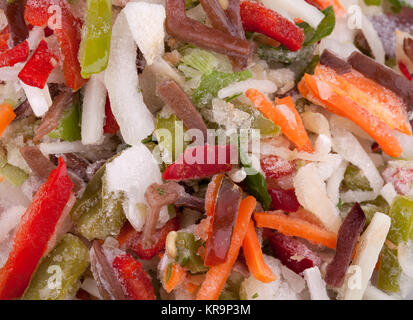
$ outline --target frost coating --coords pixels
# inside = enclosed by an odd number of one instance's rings
[[[144,104],[142,95],[139,91],[139,84],[136,66],[137,47],[129,28],[126,17],[123,11],[118,16],[112,30],[112,37],[110,55],[108,66],[105,72],[105,83],[108,91],[113,114],[119,125],[122,136],[126,143],[131,145],[135,145],[154,131],[153,116]]]

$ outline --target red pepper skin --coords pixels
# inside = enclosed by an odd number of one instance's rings
[[[29,53],[29,46],[27,41],[23,41],[23,42],[16,46],[1,53],[0,54],[0,68],[3,67],[16,65],[14,64],[25,61],[28,57]]]
[[[288,212],[295,212],[299,209],[300,205],[297,199],[294,189],[287,190],[279,189],[269,189],[268,191],[270,196],[272,200],[270,206],[270,210],[282,210]]]
[[[108,95],[106,99],[105,110],[105,116],[106,116],[105,120],[105,124],[103,130],[105,134],[116,134],[119,130],[120,129],[118,124],[112,112],[109,98]]]
[[[66,3],[61,0],[27,0],[25,11],[25,19],[27,23],[36,26],[46,26],[49,19],[54,20],[54,15],[58,14],[52,10],[48,12],[49,7],[53,6],[59,6],[61,10],[61,20],[62,26],[53,30],[57,37],[63,56],[63,68],[66,84],[69,87],[76,91],[80,89],[85,84],[86,80],[82,78],[80,72],[81,68],[78,59],[78,52],[81,39],[80,28],[80,22],[74,17]]]
[[[405,64],[403,62],[399,61],[398,64],[398,66],[403,75],[408,79],[406,80],[412,81],[413,78]]]
[[[132,256],[128,254],[123,254],[125,255],[120,255],[115,258],[112,265],[119,279],[127,297],[131,300],[155,300],[154,289],[152,285],[151,280],[139,261],[135,260]]]
[[[18,78],[26,84],[30,86],[38,87],[42,89],[45,85],[50,74],[54,67],[53,60],[58,59],[48,50],[48,46],[46,41],[42,40],[33,54],[19,73]]]
[[[303,30],[295,25],[291,22],[274,11],[266,8],[258,3],[249,1],[242,1],[240,5],[240,11],[243,27],[245,31],[256,32],[261,33],[281,43],[291,51],[296,51],[301,48],[304,40],[304,34]]]
[[[292,161],[285,160],[274,155],[262,156],[260,160],[261,167],[265,174],[266,178],[275,180],[282,177],[290,175],[296,171],[296,163]]]
[[[210,146],[204,145],[206,146],[197,146],[186,149],[179,159],[167,167],[162,176],[163,180],[178,181],[210,177],[216,174],[230,171],[232,168],[231,161],[237,153],[236,147],[232,145],[223,146],[223,145]],[[219,154],[223,157],[225,154],[225,159],[219,159]],[[189,158],[194,163],[188,163]]]
[[[156,255],[163,250],[165,246],[166,238],[169,232],[178,230],[180,225],[179,222],[179,218],[175,217],[167,222],[164,226],[156,231],[152,238],[153,242],[153,246],[146,248],[142,245],[141,238],[141,233],[134,230],[132,233],[130,229],[122,228],[121,235],[123,230],[127,232],[127,234],[123,240],[123,244],[119,245],[121,249],[125,250],[129,249],[139,258],[145,260],[150,260]]]
[[[67,175],[66,165],[62,157],[59,157],[58,167],[51,172],[47,180],[39,189],[35,195],[32,202],[24,214],[17,229],[13,244],[13,246],[7,261],[0,271],[0,300],[8,300],[18,298],[23,294],[29,283],[30,279],[40,260],[46,252],[49,241],[54,235],[55,229],[61,215],[71,195],[73,184]]]
[[[266,234],[269,239],[270,246],[276,258],[277,258],[286,266],[293,271],[299,274],[308,268],[321,265],[321,258],[315,253],[311,250],[302,242],[293,237],[289,237],[277,232],[267,232]]]
[[[0,33],[0,53],[1,53],[9,49],[8,41],[10,36],[9,29],[7,25]]]

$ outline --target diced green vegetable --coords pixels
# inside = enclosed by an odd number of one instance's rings
[[[232,83],[242,81],[252,77],[250,70],[245,70],[240,72],[228,73],[217,71],[213,71],[209,74],[205,74],[201,77],[201,81],[199,87],[193,91],[192,98],[193,102],[197,105],[206,105],[210,103],[213,98],[217,97],[218,91],[223,88],[226,87]]]
[[[186,50],[188,53],[184,55],[181,59],[182,63],[199,71],[200,71],[204,74],[210,74],[214,69],[217,64],[217,60],[215,56],[209,52],[198,48],[192,49],[191,48]]]
[[[364,0],[364,3],[369,6],[380,6],[381,4],[381,0]]]
[[[315,55],[301,70],[296,70],[299,72],[296,72],[297,75],[295,80],[297,84],[307,72],[308,75],[309,74],[314,74],[314,71],[320,60],[320,56],[319,55]]]
[[[81,139],[81,135],[80,120],[81,117],[80,112],[80,106],[81,100],[79,94],[75,94],[73,98],[73,102],[71,106],[67,108],[62,117],[57,128],[48,134],[49,137],[58,139],[62,139],[66,141],[76,141]]]
[[[401,269],[398,262],[397,254],[397,250],[392,250],[385,244],[381,252],[380,257],[380,266],[378,274],[378,280],[377,285],[379,289],[384,290],[390,292],[399,292],[399,281],[401,273]]]
[[[180,132],[180,128],[178,131],[179,126],[183,127],[182,123],[177,116],[173,114],[168,118],[163,118],[158,115],[157,118],[156,129],[155,133],[158,143],[161,147],[162,151],[167,152],[170,157],[171,162],[170,163],[174,162],[181,154],[175,154],[176,146],[176,142],[180,141],[184,144],[184,140],[183,133],[185,132],[185,128],[182,128],[182,132]],[[163,130],[170,134],[171,141],[163,135]],[[182,147],[182,151],[185,149],[185,143]]]
[[[345,189],[348,190],[353,190],[372,191],[372,190],[369,183],[367,179],[363,174],[361,170],[360,170],[356,167],[350,164],[349,164],[346,169],[343,181],[341,186]]]
[[[15,186],[19,186],[28,178],[28,174],[18,167],[15,166],[8,163],[7,162],[7,157],[4,151],[0,149],[0,176],[4,178],[13,185]]]
[[[405,197],[401,196],[397,196],[393,201],[390,211],[391,222],[391,226],[387,237],[393,244],[397,245],[401,242],[405,242],[409,240],[412,236],[413,222],[413,201]]]
[[[79,278],[85,271],[89,264],[89,251],[79,238],[71,234],[66,234],[53,250],[43,259],[33,276],[28,287],[25,292],[22,299],[29,300],[61,300],[73,297],[77,290],[79,285]]]
[[[183,267],[188,268],[191,273],[198,273],[206,271],[207,269],[204,265],[203,261],[199,255],[197,254],[198,248],[202,245],[201,240],[195,240],[194,234],[183,232],[177,232],[176,245],[177,249],[176,262],[178,263]]]
[[[376,212],[380,212],[385,214],[389,214],[390,208],[390,207],[387,202],[382,196],[378,196],[375,200],[363,202],[360,204],[362,209],[365,214],[366,218],[366,225],[368,225]]]
[[[318,26],[316,30],[312,29],[307,23],[303,22],[298,25],[304,29],[306,37],[304,41],[303,46],[308,46],[312,45],[316,43],[325,37],[331,34],[334,29],[335,25],[335,16],[334,11],[332,6],[328,7],[323,12],[325,16]]]
[[[123,195],[110,193],[106,191],[104,180],[105,167],[101,167],[87,186],[84,193],[81,198],[77,200],[71,212],[72,221],[75,221],[78,232],[83,236],[89,240],[96,239],[104,239],[109,236],[116,236],[126,220],[122,205],[123,199]]]
[[[98,73],[106,69],[109,57],[112,22],[112,2],[109,0],[87,0],[86,3],[85,32],[82,39],[79,51],[79,59],[81,67],[81,74],[83,78],[89,78],[91,74]]]
[[[392,6],[391,8],[394,13],[400,13],[403,7],[412,7],[412,4],[407,2],[408,1],[400,0],[387,0]]]
[[[252,109],[250,106],[246,106],[243,105],[239,106],[235,106],[242,111],[249,113],[252,117],[252,121],[251,126],[252,129],[258,129],[260,130],[260,134],[264,136],[271,135],[276,136],[280,134],[281,130],[281,128],[272,121],[264,116],[262,113],[257,110]]]
[[[244,276],[238,272],[234,271],[232,271],[226,282],[225,286],[221,292],[219,298],[219,300],[240,300],[240,295],[239,295],[241,284],[244,279]]]
[[[271,198],[269,195],[267,187],[265,177],[261,173],[256,171],[252,166],[249,160],[242,150],[241,147],[241,142],[238,146],[240,157],[240,162],[243,167],[247,169],[247,175],[244,181],[245,183],[246,191],[251,195],[252,195],[261,203],[264,210],[268,210],[271,203]]]
[[[197,0],[185,0],[185,7],[186,9],[190,9],[190,8],[194,7],[199,4],[199,1]]]
[[[283,46],[278,47],[274,47],[262,45],[257,48],[257,53],[260,58],[266,60],[286,64],[290,64],[294,62],[302,59],[312,54],[314,50],[314,46],[309,46],[303,47],[296,51],[291,51]]]

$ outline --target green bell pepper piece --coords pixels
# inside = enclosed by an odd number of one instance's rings
[[[89,251],[79,238],[71,234],[66,234],[52,251],[45,257],[36,270],[22,298],[26,300],[62,300],[74,296],[79,286],[79,278],[85,271],[89,264]]]
[[[376,212],[380,212],[388,215],[390,210],[390,207],[387,202],[382,196],[378,196],[375,200],[363,202],[360,204],[362,209],[365,214],[366,218],[366,225],[368,225]]]
[[[386,243],[381,251],[380,258],[380,265],[378,275],[378,280],[377,284],[378,288],[390,292],[399,292],[399,281],[401,273],[401,269],[398,262],[397,254],[397,250],[393,250],[387,247]]]
[[[363,174],[361,170],[360,170],[356,167],[350,164],[349,164],[346,169],[343,181],[341,186],[347,190],[353,190],[372,191],[372,190],[369,183],[367,179]]]
[[[162,135],[162,131],[159,131],[159,136],[156,136],[158,143],[171,157],[170,159],[171,161],[170,163],[174,162],[181,154],[175,155],[176,146],[176,141],[180,141],[184,144],[182,148],[182,152],[185,148],[184,138],[182,134],[180,137],[175,136],[179,134],[179,130],[176,130],[182,123],[178,117],[173,114],[168,118],[161,118],[158,113],[156,126],[156,130],[167,130],[171,135],[172,141],[166,141]],[[182,133],[186,131],[184,127]]]
[[[4,150],[0,150],[0,176],[3,177],[14,186],[19,186],[27,179],[29,175],[24,171],[18,167],[15,166],[8,163],[7,162],[7,157]]]
[[[123,194],[115,195],[106,191],[104,180],[105,166],[99,169],[86,188],[84,193],[81,198],[77,200],[71,212],[72,221],[75,221],[78,232],[88,240],[97,239],[104,239],[109,236],[116,236],[126,220],[122,206],[123,198]]]
[[[81,135],[80,120],[81,117],[80,112],[80,107],[81,101],[80,96],[77,92],[73,98],[72,105],[66,109],[61,119],[60,119],[58,127],[49,133],[48,136],[52,138],[61,139],[67,141],[76,141],[81,139]]]
[[[81,76],[84,78],[89,78],[93,74],[98,73],[106,69],[108,62],[110,46],[112,23],[112,2],[109,0],[87,0],[86,5],[85,29],[86,33],[81,42],[79,52],[79,59],[81,67]]]
[[[260,134],[265,136],[272,135],[276,136],[280,134],[281,130],[281,128],[272,121],[264,116],[262,113],[257,110],[252,109],[250,106],[246,106],[243,105],[239,106],[235,106],[242,111],[249,113],[252,117],[252,119],[251,128],[260,130]]]
[[[391,226],[387,237],[391,242],[397,245],[401,242],[405,242],[409,240],[412,236],[413,222],[413,201],[406,197],[401,196],[397,196],[393,201],[390,211],[391,222]]]
[[[206,271],[207,269],[204,265],[203,261],[197,253],[198,249],[201,245],[201,240],[195,240],[194,234],[183,232],[178,232],[177,235],[176,241],[175,241],[177,249],[176,262],[182,266],[188,268],[191,273],[198,273]]]

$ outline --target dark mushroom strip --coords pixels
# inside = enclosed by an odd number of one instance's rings
[[[167,80],[158,84],[157,91],[163,102],[171,107],[179,119],[181,119],[186,129],[198,129],[202,131],[205,142],[207,137],[207,127],[203,120],[201,116],[189,98],[183,90],[179,86],[175,81],[171,80]]]
[[[402,99],[407,106],[407,110],[410,111],[413,109],[413,84],[410,82],[403,76],[397,73],[391,69],[358,52],[353,52],[348,60],[352,67],[368,78],[376,82],[380,85],[392,91]]]
[[[184,207],[203,212],[205,211],[205,199],[199,197],[193,196],[187,193],[182,193],[179,197],[174,203],[175,206],[180,207]]]
[[[60,93],[54,100],[52,105],[47,112],[43,118],[42,121],[35,131],[35,135],[33,138],[33,142],[38,142],[46,135],[58,127],[60,119],[61,119],[67,107],[70,106],[73,99],[73,94],[69,90],[65,90]]]
[[[237,33],[236,36],[241,39],[245,39],[245,32],[243,28],[242,23],[240,12],[240,0],[228,0],[228,6],[225,11],[225,13],[232,24]]]
[[[234,25],[229,17],[230,17],[236,21],[236,10],[240,20],[239,9],[239,0],[238,3],[238,11],[233,2],[231,8],[228,13],[224,11],[218,1],[219,0],[201,0],[200,2],[203,8],[212,24],[215,29],[222,31],[234,37],[236,37],[242,40],[245,40],[245,35],[241,25],[241,33],[238,25]],[[248,65],[249,57],[231,57],[232,63],[235,69],[244,69]]]
[[[355,247],[365,224],[366,216],[358,203],[355,204],[344,220],[340,228],[338,233],[336,250],[334,258],[328,265],[325,280],[327,284],[333,287],[342,287],[346,273],[351,261]]]
[[[336,73],[340,75],[351,72],[352,68],[350,64],[343,60],[327,49],[325,49],[320,57],[320,64],[324,65],[336,71]]]
[[[32,109],[28,101],[29,100],[26,100],[20,104],[14,111],[16,115],[15,119],[12,121],[17,121],[23,119],[24,119],[34,114]]]
[[[93,243],[90,253],[90,260],[92,273],[98,285],[98,289],[101,296],[104,300],[126,300],[126,298],[119,280],[118,279],[101,246],[96,239]]]
[[[172,36],[181,41],[191,43],[203,48],[210,50],[233,57],[237,57],[242,58],[249,57],[253,49],[253,45],[249,41],[240,39],[218,30],[209,27],[199,22],[187,17],[185,11],[185,0],[166,0],[166,18],[165,25],[167,33]]]
[[[42,153],[36,146],[25,146],[20,148],[20,152],[28,165],[34,173],[39,178],[43,181],[46,181],[49,176],[50,172],[57,167],[46,157]],[[84,182],[78,177],[74,174],[68,171],[68,175],[74,186],[74,191],[77,195],[84,187]]]
[[[413,39],[411,38],[405,38],[403,42],[403,49],[408,58],[413,62]]]
[[[83,179],[86,183],[89,182],[90,178],[87,171],[90,165],[91,165],[90,162],[74,153],[64,153],[66,154],[62,154],[67,166],[67,168],[74,172],[76,175]],[[58,156],[56,155],[49,155],[51,162],[57,165],[58,161]],[[104,163],[107,161],[103,162]]]
[[[8,23],[11,36],[13,42],[13,46],[15,46],[23,41],[28,38],[29,33],[28,28],[25,21],[24,16],[25,0],[7,0],[4,10]]]

